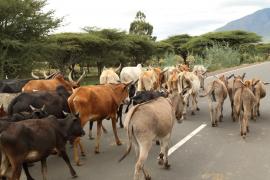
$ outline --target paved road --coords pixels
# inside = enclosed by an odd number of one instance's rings
[[[261,107],[261,116],[256,122],[250,121],[250,132],[244,141],[239,134],[239,124],[230,120],[230,114],[229,99],[226,100],[224,111],[224,122],[220,124],[218,128],[212,128],[210,123],[206,97],[199,99],[199,106],[202,110],[194,116],[188,115],[188,119],[181,124],[176,124],[173,131],[172,141],[172,145],[177,143],[195,129],[205,123],[208,125],[189,140],[173,153],[170,155],[169,159],[172,166],[170,170],[165,170],[159,167],[156,159],[160,148],[154,144],[145,166],[149,171],[153,180],[252,180],[265,180],[270,179],[270,97],[270,85],[267,88],[267,97],[262,100]],[[78,167],[74,165],[76,171],[79,176],[77,180],[131,180],[133,176],[135,160],[134,150],[124,161],[120,163],[116,162],[126,149],[126,135],[123,129],[118,130],[120,136],[125,145],[118,147],[114,144],[114,140],[110,122],[105,122],[105,126],[109,129],[109,133],[102,136],[101,153],[97,155],[94,154],[94,141],[89,140],[84,136],[83,143],[87,150],[86,157],[82,158],[83,166]],[[48,159],[48,180],[58,180],[71,179],[69,172],[63,161],[57,157],[53,156]],[[270,83],[270,62],[261,64],[234,71],[235,74],[247,73],[247,78],[258,77]],[[32,175],[37,179],[41,179],[41,172],[39,162],[34,167],[30,168]],[[72,152],[69,148],[69,154],[72,160]],[[213,79],[207,78],[208,82]]]

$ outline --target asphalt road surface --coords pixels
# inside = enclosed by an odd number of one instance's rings
[[[270,84],[267,88],[267,95],[261,102],[261,115],[256,122],[250,119],[250,132],[245,140],[241,138],[239,128],[239,122],[232,122],[230,115],[231,110],[228,97],[225,102],[224,113],[224,121],[217,127],[213,128],[211,126],[206,98],[199,98],[199,104],[200,110],[193,117],[188,110],[187,120],[180,124],[176,123],[173,130],[171,147],[180,142],[180,147],[173,150],[175,150],[169,157],[169,161],[172,169],[166,170],[160,167],[157,163],[157,158],[159,151],[159,147],[154,144],[151,150],[145,165],[151,175],[153,180],[266,180],[270,179]],[[109,130],[108,134],[103,134],[101,140],[101,153],[96,155],[94,152],[94,140],[89,140],[87,136],[83,137],[82,141],[86,151],[86,157],[81,157],[82,166],[76,166],[73,159],[72,150],[69,145],[67,147],[70,158],[78,175],[77,180],[132,180],[134,171],[134,166],[136,161],[134,150],[132,150],[129,156],[118,164],[118,160],[126,150],[127,140],[124,129],[118,129],[119,135],[124,145],[116,147],[110,121],[103,120],[105,127]],[[64,180],[72,179],[68,169],[63,160],[56,156],[50,156],[47,161],[48,169],[48,180]],[[260,64],[251,66],[229,72],[227,74],[238,74],[247,73],[247,78],[258,77],[267,82],[270,82],[270,62]],[[35,179],[42,179],[41,172],[40,163],[36,163],[35,166],[30,168],[30,172]],[[190,133],[199,127],[200,127],[196,135]],[[208,77],[207,82],[211,81],[214,78]],[[188,136],[184,144],[183,139]],[[84,128],[87,132],[88,125]],[[25,179],[24,174],[22,179]],[[201,125],[206,124],[206,126]]]

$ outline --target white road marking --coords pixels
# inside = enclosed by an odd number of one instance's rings
[[[172,147],[170,148],[168,154],[169,156],[184,144],[195,135],[200,131],[208,125],[204,123],[205,124],[203,124],[189,134]],[[270,62],[263,62],[265,63],[256,64],[245,67],[243,67],[236,69],[221,73],[217,74],[218,75],[226,74],[238,71],[239,70],[247,69],[251,68],[255,66],[259,66],[267,64],[269,64]],[[213,76],[209,76],[205,79],[212,78],[215,76],[213,74]]]
[[[232,70],[217,74],[216,75],[228,74],[234,72],[238,71],[239,70],[247,69],[252,68],[255,66],[259,66],[263,65],[268,64],[270,63],[268,60],[267,62],[259,63],[261,64],[256,64],[245,67],[243,67]],[[211,78],[215,77],[213,76],[215,75],[206,77],[206,79]]]
[[[208,125],[204,123],[204,124],[201,125],[193,131],[180,141],[172,147],[170,148],[168,154],[169,156],[174,152],[180,147],[184,144],[190,139],[204,128]]]

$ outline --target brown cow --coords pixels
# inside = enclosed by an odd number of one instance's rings
[[[145,91],[156,90],[160,90],[161,86],[161,82],[163,74],[168,70],[161,71],[161,69],[159,68],[154,68],[150,67],[150,69],[141,73],[139,77],[138,86],[138,91],[142,91],[147,90]]]
[[[66,91],[72,92],[72,89],[75,88],[79,87],[79,84],[82,79],[85,75],[85,70],[84,72],[81,76],[76,82],[72,80],[71,76],[72,72],[70,72],[69,77],[69,81],[65,80],[63,76],[64,75],[59,74],[55,75],[56,76],[52,79],[46,80],[32,80],[25,84],[26,85],[22,88],[22,92],[29,92],[45,90],[50,91],[55,91],[57,87],[57,86],[61,85],[65,87],[68,90]]]
[[[132,82],[127,83],[110,84],[91,86],[78,87],[74,92],[68,99],[68,103],[71,111],[75,112],[80,114],[80,119],[82,127],[89,121],[97,121],[97,134],[95,150],[96,154],[100,152],[99,145],[100,147],[100,141],[102,121],[104,119],[112,119],[112,125],[116,143],[118,145],[122,145],[118,137],[116,127],[116,115],[119,105],[123,103],[125,100],[128,102],[127,98],[128,96],[128,89]],[[81,149],[82,153],[83,151],[80,141],[79,137],[74,143],[74,154],[75,162],[80,166],[80,161],[78,155],[78,150],[77,148],[79,144]]]

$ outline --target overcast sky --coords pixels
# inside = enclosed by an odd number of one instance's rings
[[[137,11],[141,11],[145,13],[146,17],[146,21],[153,25],[154,29],[153,33],[159,40],[174,35],[186,33],[192,35],[199,35],[216,29],[231,21],[252,13],[260,9],[270,7],[270,0],[47,0],[48,6],[47,4],[46,9],[54,9],[56,17],[64,17],[63,26],[55,32],[82,32],[81,28],[88,26],[95,26],[101,28],[116,28],[116,29],[128,31],[130,23],[134,20]]]

